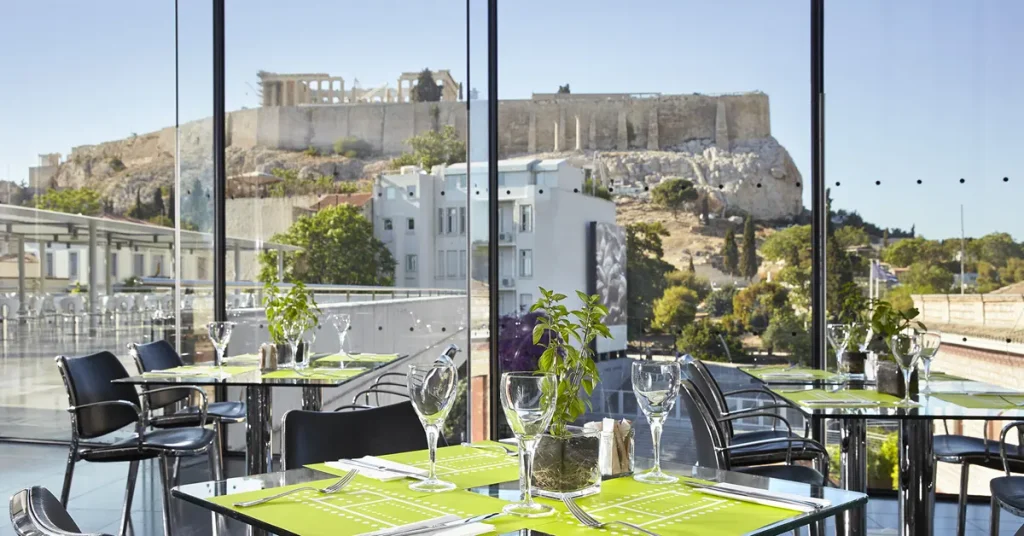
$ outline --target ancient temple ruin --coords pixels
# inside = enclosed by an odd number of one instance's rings
[[[261,106],[266,107],[324,105],[332,105],[354,103],[391,103],[412,101],[412,90],[417,84],[420,72],[403,72],[397,80],[397,89],[385,85],[367,89],[360,87],[357,80],[347,92],[344,78],[330,75],[326,73],[308,73],[284,74],[262,71],[258,73],[261,95]],[[460,99],[460,85],[451,75],[449,70],[443,69],[430,72],[441,89],[441,101],[452,102]]]

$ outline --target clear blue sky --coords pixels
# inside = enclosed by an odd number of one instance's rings
[[[876,224],[909,228],[933,238],[959,235],[959,203],[965,203],[968,236],[1005,230],[1024,240],[1024,221],[1015,210],[1024,198],[1023,104],[1019,101],[1024,80],[1024,35],[1015,28],[1024,17],[1024,3],[1013,0],[916,0],[912,1],[862,0],[826,4],[827,173],[837,208],[856,210]],[[722,93],[761,90],[770,96],[773,134],[790,152],[806,180],[810,179],[809,12],[807,0],[727,0],[712,2],[673,0],[504,0],[500,15],[500,96],[527,99],[531,92],[550,92],[569,82],[574,92]],[[174,124],[174,3],[169,0],[34,0],[7,4],[0,33],[0,176],[23,180],[39,154],[148,132]],[[466,80],[465,3],[458,0],[313,1],[297,4],[264,0],[228,0],[227,109],[255,106],[256,71],[326,72],[369,87],[394,83],[400,71],[449,67],[457,80]],[[208,117],[211,111],[210,8],[203,0],[183,0],[180,15],[180,97],[183,121]],[[484,89],[483,48],[474,50],[473,86]],[[484,46],[482,25],[474,36],[474,45]],[[483,1],[473,20],[483,23]]]

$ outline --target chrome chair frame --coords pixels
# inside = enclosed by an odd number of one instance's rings
[[[61,504],[46,487],[37,486],[21,490],[12,495],[9,502],[9,509],[10,517],[15,533],[21,536],[106,536],[99,534],[92,534],[81,532],[77,525]],[[52,519],[55,517],[62,517],[65,519]],[[46,511],[49,507],[53,511]]]
[[[1010,462],[1008,458],[1006,446],[1006,437],[1009,431],[1013,429],[1017,429],[1018,435],[1018,445],[1024,445],[1024,421],[1017,421],[1006,424],[1001,431],[999,441],[1000,445],[999,450],[1000,457],[1005,475],[1003,478],[1020,479],[1024,487],[1024,477],[1013,477],[1010,468]],[[1001,500],[993,491],[991,499],[990,535],[999,536],[1000,515],[1001,510],[1005,509],[1018,517],[1024,517],[1024,510],[1023,510]]]

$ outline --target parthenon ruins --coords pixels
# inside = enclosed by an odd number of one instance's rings
[[[404,72],[398,78],[397,90],[384,85],[376,88],[366,89],[355,86],[346,92],[344,78],[322,73],[279,74],[260,70],[258,74],[261,91],[261,105],[265,107],[285,106],[332,105],[349,103],[396,102],[412,102],[412,90],[417,83],[420,72]],[[442,88],[441,102],[458,101],[460,84],[456,82],[447,69],[432,71],[433,78]]]

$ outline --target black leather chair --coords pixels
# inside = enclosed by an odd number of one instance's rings
[[[1000,516],[1001,510],[1005,509],[1019,517],[1024,517],[1024,476],[1011,476],[1011,472],[1020,472],[1019,467],[1019,459],[1015,462],[1012,453],[1016,453],[1019,458],[1020,444],[1024,444],[1024,421],[1018,421],[1007,424],[1001,431],[999,443],[999,458],[1006,476],[994,478],[990,481],[991,501],[990,535],[999,536]],[[1006,437],[1011,429],[1018,429],[1018,445],[1011,445],[1006,443]],[[1015,463],[1017,470],[1013,471]]]
[[[174,390],[189,389],[199,393],[201,401],[199,427],[146,430],[146,415],[149,409],[145,398],[140,399],[133,385],[112,382],[130,376],[115,355],[105,351],[81,357],[58,356],[56,361],[69,397],[72,431],[71,443],[60,501],[63,506],[67,507],[76,461],[83,460],[93,462],[129,462],[129,471],[120,534],[126,534],[130,519],[131,503],[140,460],[159,458],[164,489],[164,532],[169,535],[171,527],[170,488],[178,478],[171,470],[171,459],[209,453],[214,479],[221,479],[219,453],[215,446],[215,433],[202,427],[206,422],[206,393],[198,387],[175,387],[149,390],[150,395]],[[130,425],[134,427],[134,434],[108,445],[80,448],[79,442],[112,433]]]
[[[769,413],[769,410],[788,409],[794,408],[787,401],[765,389],[744,389],[727,393],[722,391],[719,385],[705,364],[698,360],[694,360],[685,365],[685,372],[708,405],[714,419],[717,423],[721,432],[735,448],[731,453],[732,466],[750,466],[780,463],[790,459],[806,461],[828,458],[828,452],[818,443],[805,438],[809,435],[805,419],[804,436],[797,435],[789,429],[779,430],[776,424],[784,421],[773,419],[772,429],[739,433],[734,432],[733,422],[753,413]],[[743,410],[730,410],[726,397],[735,395],[752,395],[766,397],[771,403]],[[764,440],[792,438],[792,442],[769,442]]]
[[[961,465],[961,478],[959,494],[957,536],[965,535],[969,476],[969,469],[972,464],[991,469],[1017,473],[1024,473],[1024,449],[1016,445],[1007,445],[999,441],[961,435],[949,434],[947,429],[945,435],[934,436],[933,449],[936,461]],[[1003,456],[999,455],[1002,447]]]
[[[693,436],[697,450],[697,465],[798,482],[815,485],[827,485],[827,477],[811,467],[789,464],[793,459],[792,455],[802,442],[811,440],[790,437],[772,438],[760,440],[755,444],[783,446],[787,453],[786,465],[768,465],[748,467],[738,467],[733,464],[732,455],[743,446],[730,444],[729,439],[722,431],[720,420],[715,417],[709,402],[705,400],[694,382],[685,379],[681,381],[680,397],[687,410],[693,429]],[[752,416],[770,417],[778,420],[789,429],[789,423],[783,417],[767,412],[762,413],[751,413],[724,418],[730,420]],[[822,452],[825,448],[817,443]],[[826,454],[824,464],[828,463]]]
[[[10,498],[9,508],[11,521],[17,536],[86,536],[67,512],[61,503],[46,488],[37,486],[19,491]],[[91,536],[106,536],[99,534],[94,534]]]
[[[188,401],[192,391],[186,388],[166,390],[158,393],[143,388],[143,395],[146,399],[150,410],[163,410],[163,415],[157,416],[147,415],[149,425],[155,428],[174,428],[199,426],[200,414],[199,407],[189,406],[177,411],[172,411],[179,405]],[[184,365],[182,359],[171,345],[166,340],[160,340],[143,344],[129,343],[128,349],[140,373],[165,370]],[[223,425],[227,423],[243,423],[246,417],[246,406],[244,402],[227,401],[209,403],[207,410],[207,418],[214,426],[218,447],[223,453]],[[223,475],[223,467],[218,468]]]
[[[285,469],[300,467],[304,465],[342,459],[384,455],[426,449],[427,443],[420,421],[409,401],[375,408],[359,408],[348,411],[320,412],[299,410],[291,410],[284,415],[282,427],[283,443],[281,456]]]

